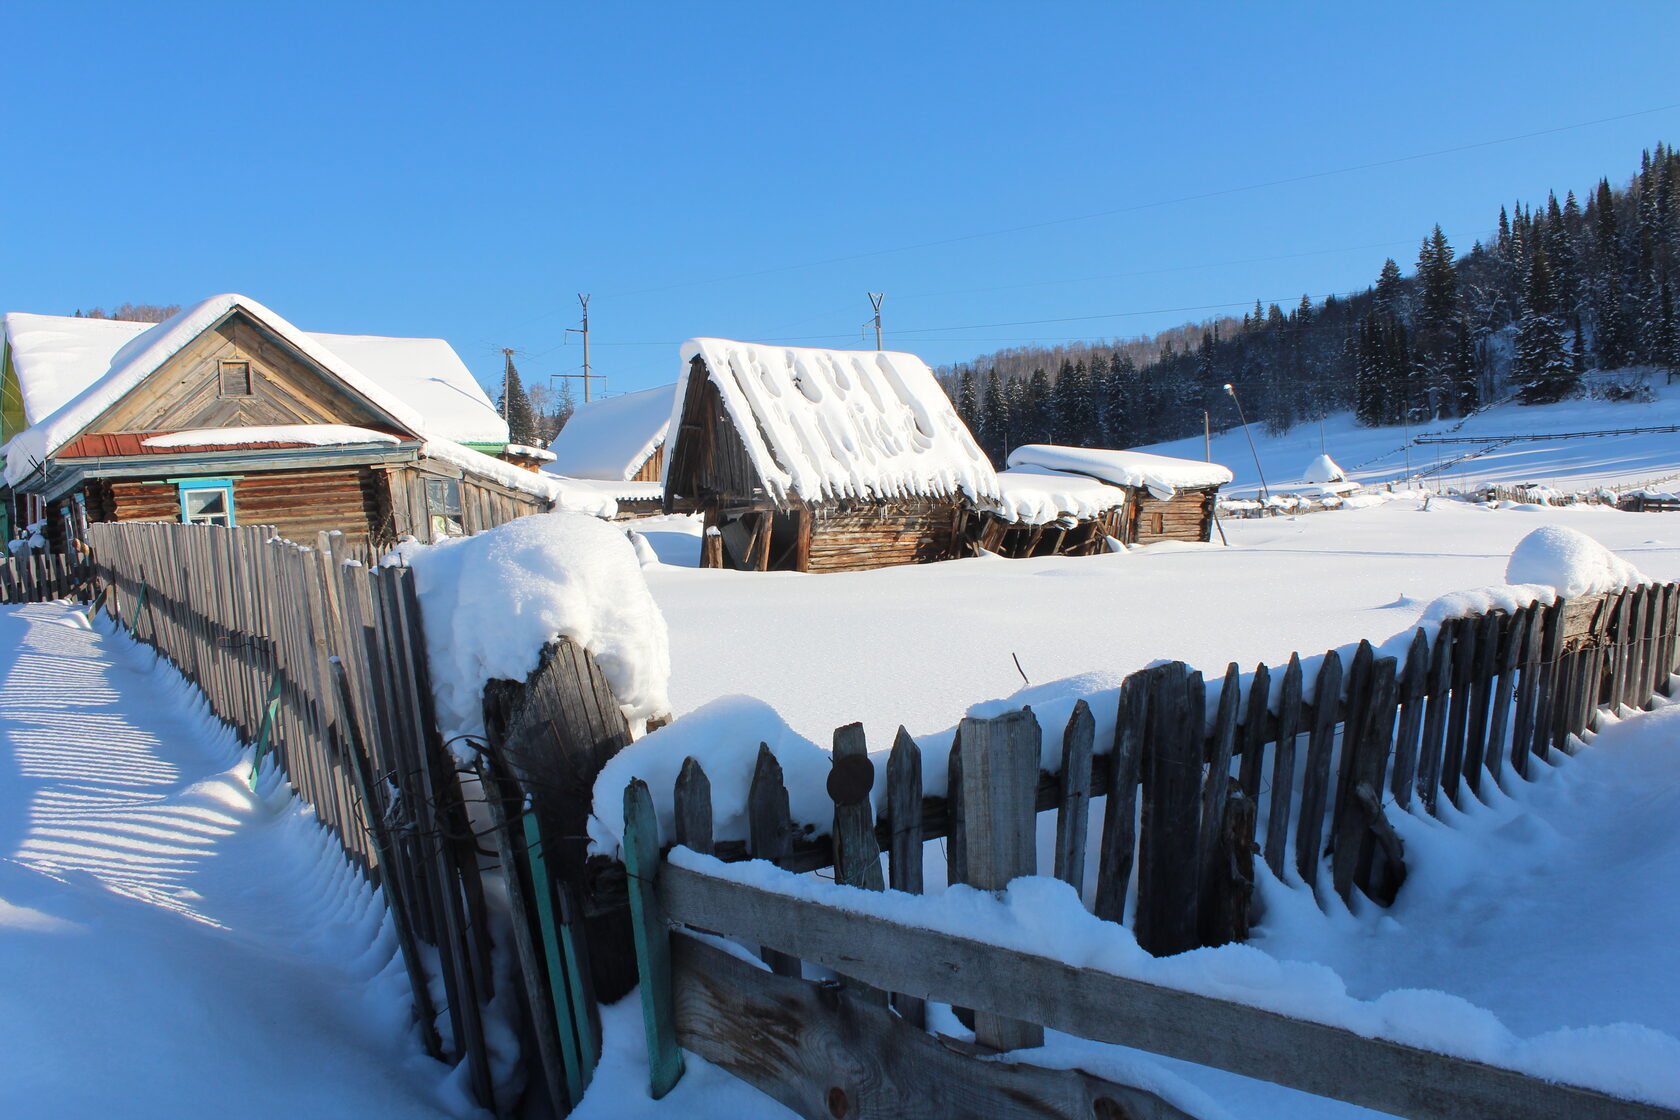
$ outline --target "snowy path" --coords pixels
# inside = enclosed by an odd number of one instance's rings
[[[0,609],[0,1053],[0,1111],[17,1118],[237,1116],[422,1117],[471,1115],[447,1069],[425,1057],[408,1023],[406,983],[376,896],[352,874],[307,811],[281,791],[252,794],[236,743],[211,718],[179,676],[122,636],[89,627],[63,603]]]

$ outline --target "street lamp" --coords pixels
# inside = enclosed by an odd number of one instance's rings
[[[1263,500],[1269,500],[1269,492],[1254,442],[1238,398],[1232,384],[1227,383],[1223,385],[1225,391],[1231,398],[1236,408],[1250,447],[1260,482],[1260,488]]]

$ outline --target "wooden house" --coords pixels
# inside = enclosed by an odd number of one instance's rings
[[[548,446],[554,460],[543,465],[543,471],[603,494],[616,502],[620,517],[635,517],[658,513],[662,506],[665,453],[676,385],[668,385],[593,401],[578,407]]]
[[[1221,465],[1133,451],[1028,445],[1015,449],[1008,457],[1008,469],[998,475],[1001,500],[991,508],[977,510],[967,530],[977,547],[1005,556],[1080,555],[1104,551],[1116,545],[1148,544],[1163,540],[1210,541],[1218,489],[1232,480],[1232,473]]]
[[[474,379],[443,340],[306,333],[247,296],[217,295],[157,325],[20,314],[5,315],[0,421],[3,426],[5,531],[32,524],[55,548],[80,535],[88,522],[147,520],[268,524],[296,540],[330,529],[379,547],[407,535],[426,541],[479,530],[560,504],[608,511],[595,495],[571,495],[562,484],[493,458],[507,443],[507,429]]]
[[[960,532],[972,502],[993,503],[998,497],[995,473],[924,362],[910,354],[876,351],[823,351],[698,338],[683,346],[684,377],[677,383],[664,495],[665,510],[698,512],[705,518],[701,565],[749,570],[846,571],[952,558],[971,551]]]

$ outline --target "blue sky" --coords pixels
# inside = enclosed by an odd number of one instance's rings
[[[501,346],[517,348],[527,383],[579,368],[576,292],[592,292],[593,363],[615,393],[672,380],[682,339],[710,335],[836,347],[862,346],[868,291],[883,291],[887,344],[941,364],[1023,342],[1130,336],[1251,305],[1364,288],[1388,254],[1410,269],[1418,242],[1438,220],[1459,249],[1488,232],[1499,204],[1627,178],[1644,146],[1680,142],[1680,86],[1673,67],[1680,3],[1522,4],[673,3],[669,4],[4,4],[6,173],[0,191],[9,265],[0,276],[0,308],[53,313],[126,302],[189,303],[220,291],[245,291],[308,330],[446,337],[484,381],[499,375]]]

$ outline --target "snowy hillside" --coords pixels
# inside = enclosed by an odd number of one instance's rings
[[[1354,480],[1370,487],[1421,473],[1431,489],[1536,483],[1571,492],[1599,487],[1671,489],[1680,484],[1680,431],[1654,432],[1573,439],[1521,440],[1502,444],[1503,437],[1680,426],[1680,383],[1666,386],[1660,373],[1650,379],[1655,400],[1649,403],[1616,403],[1586,399],[1529,407],[1499,403],[1469,418],[1411,427],[1360,428],[1350,412],[1333,414],[1322,423],[1306,422],[1277,437],[1257,425],[1249,426],[1267,483],[1275,491],[1303,485],[1314,458],[1325,452]],[[1240,426],[1213,436],[1211,459],[1232,469],[1237,479],[1224,493],[1235,496],[1254,495],[1259,481],[1248,442]],[[1200,437],[1149,446],[1140,450],[1197,459],[1205,455]],[[1441,444],[1409,443],[1419,437],[1449,437],[1473,442]]]

